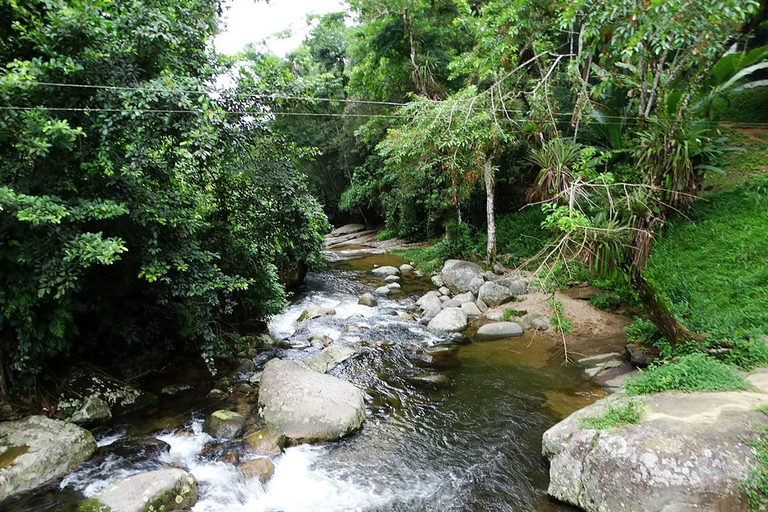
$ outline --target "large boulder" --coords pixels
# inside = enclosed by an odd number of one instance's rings
[[[89,458],[98,449],[95,440],[89,432],[73,424],[40,416],[32,416],[21,420],[0,423],[0,502],[13,494],[36,488],[49,480],[63,475]]]
[[[483,301],[488,307],[495,307],[508,302],[515,298],[515,293],[508,287],[498,281],[492,282],[489,281],[484,283],[480,288],[478,294],[478,299]]]
[[[69,374],[62,387],[65,391],[58,402],[56,414],[59,418],[85,425],[91,425],[108,420],[111,416],[133,411],[154,404],[158,398],[153,394],[139,390],[123,382],[104,374],[93,372],[85,368],[79,367],[73,369]]]
[[[530,278],[518,274],[496,280],[495,283],[507,288],[512,295],[522,295],[528,293],[530,284]]]
[[[351,358],[357,354],[357,349],[347,346],[332,345],[313,355],[307,358],[303,361],[307,366],[314,370],[322,373],[326,373],[330,371],[341,363]]]
[[[245,429],[246,423],[244,416],[236,412],[225,410],[219,410],[210,414],[206,419],[204,423],[204,431],[213,437],[218,439],[227,438],[235,438],[242,434]]]
[[[465,330],[467,327],[468,321],[467,314],[461,309],[457,307],[449,307],[439,312],[428,324],[427,329],[431,332],[439,333],[458,332]]]
[[[521,326],[513,322],[498,322],[494,323],[485,324],[479,328],[474,338],[479,341],[490,341],[499,339],[503,339],[522,336],[524,332]]]
[[[441,310],[442,303],[437,293],[435,292],[429,292],[417,300],[416,304],[421,310],[425,312],[430,311],[436,313]]]
[[[79,511],[86,512],[106,510],[110,512],[146,512],[187,510],[196,504],[198,496],[198,483],[194,476],[184,470],[174,468],[163,469],[142,473],[128,477],[109,486],[91,498],[87,500],[80,506]]]
[[[442,272],[442,277],[445,284],[453,294],[461,294],[470,291],[476,295],[484,282],[483,270],[479,265],[469,262],[461,261],[450,265],[446,262]]]
[[[335,229],[330,234],[334,236],[339,236],[352,234],[361,232],[365,230],[365,224],[349,224],[342,226]]]
[[[276,360],[266,365],[262,376],[258,403],[261,415],[267,425],[282,433],[288,438],[296,442],[330,441],[341,437],[361,427],[365,417],[364,393],[352,384],[332,376],[316,372],[303,363],[287,360]]]
[[[768,403],[768,394],[751,392],[693,393],[673,393],[667,392],[641,399],[645,413],[639,423],[600,430],[585,427],[584,419],[604,415],[610,407],[619,408],[639,398],[613,395],[573,414],[547,431],[543,437],[543,454],[550,459],[550,482],[548,492],[553,497],[580,507],[588,512],[656,512],[679,511],[737,512],[747,510],[747,505],[740,490],[740,482],[748,478],[755,459],[749,441],[768,421],[768,417],[754,409]]]
[[[302,313],[298,318],[298,322],[309,320],[313,320],[322,316],[334,315],[336,314],[336,310],[332,308],[324,308],[314,304],[310,304]]]

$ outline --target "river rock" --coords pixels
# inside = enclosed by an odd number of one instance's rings
[[[550,459],[550,481],[548,493],[558,499],[577,506],[588,512],[631,512],[706,511],[711,512],[748,510],[738,482],[749,477],[755,456],[749,441],[768,421],[768,417],[754,409],[768,403],[768,395],[753,392],[683,393],[665,392],[645,398],[644,416],[639,423],[597,431],[583,426],[582,419],[604,414],[610,405],[617,407],[637,398],[615,395],[597,402],[573,414],[547,431],[543,437],[543,454]]]
[[[451,300],[450,296],[448,295],[441,295],[439,298],[440,302],[443,304]]]
[[[365,224],[349,224],[342,226],[335,229],[330,234],[334,236],[339,236],[352,234],[361,232],[365,230]]]
[[[497,281],[495,282],[486,282],[479,288],[478,298],[490,307],[496,307],[512,300],[515,298],[515,294],[506,286]]]
[[[441,306],[442,309],[451,308],[460,308],[462,304],[461,302],[453,299],[448,299],[446,296],[443,296],[441,298],[442,305]],[[444,297],[448,300],[443,300],[443,297]]]
[[[315,319],[321,317],[321,316],[334,315],[336,314],[336,310],[332,308],[324,308],[314,304],[310,304],[302,313],[298,318],[298,322]]]
[[[81,367],[71,370],[62,388],[66,390],[62,395],[57,406],[56,416],[60,419],[70,419],[75,417],[81,421],[93,425],[99,417],[104,420],[109,419],[100,402],[92,400],[94,396],[108,405],[112,415],[116,415],[136,410],[154,404],[158,398],[153,394],[142,391],[105,374],[97,373]]]
[[[170,385],[164,386],[161,390],[161,395],[168,396],[176,396],[188,393],[193,391],[194,389],[192,386],[183,384],[178,384],[174,385]]]
[[[383,266],[372,269],[372,274],[383,277],[399,275],[400,272],[398,268],[391,266]]]
[[[385,278],[385,282],[388,283],[398,282],[400,279],[400,277],[396,275],[390,275]]]
[[[269,428],[256,431],[244,438],[244,442],[251,453],[259,456],[273,458],[281,454],[286,440],[284,435],[276,430]]]
[[[370,307],[374,307],[378,305],[378,302],[374,295],[370,293],[365,293],[358,299],[358,304],[364,305]]]
[[[454,294],[461,294],[470,291],[476,294],[484,282],[483,271],[479,265],[469,262],[462,261],[449,265],[447,261],[442,272],[442,277],[445,284]]]
[[[270,459],[262,457],[256,459],[244,462],[240,466],[240,471],[246,479],[252,479],[257,478],[261,483],[265,483],[274,475],[275,467]]]
[[[450,289],[444,286],[443,286],[438,289],[439,293],[444,296],[450,296],[451,292]]]
[[[220,439],[225,438],[235,438],[242,434],[245,428],[245,420],[244,416],[236,412],[225,410],[219,410],[210,414],[206,419],[204,423],[204,431],[211,435],[212,437]]]
[[[375,291],[376,294],[382,295],[386,295],[390,294],[392,290],[386,286],[378,287]]]
[[[443,287],[445,284],[443,279],[441,275],[437,275],[433,276],[432,275],[431,280],[434,285],[439,288]]]
[[[94,395],[86,398],[82,406],[68,417],[67,421],[83,426],[98,425],[106,422],[110,420],[112,416],[111,410],[107,402]]]
[[[105,509],[111,512],[149,512],[162,511],[166,512],[190,509],[196,503],[198,496],[198,484],[194,476],[184,470],[173,468],[152,471],[131,476],[112,484],[82,504],[78,510],[82,512]]]
[[[455,307],[450,307],[439,312],[428,324],[427,329],[431,332],[441,333],[454,332],[460,332],[467,328],[468,319],[467,318],[467,314],[459,308]]]
[[[480,313],[485,313],[488,309],[488,305],[481,299],[477,299],[475,302],[476,307],[482,312]]]
[[[630,359],[630,362],[637,367],[647,367],[658,357],[658,353],[655,349],[638,344],[630,343],[625,347]]]
[[[513,322],[497,322],[486,324],[480,327],[475,335],[475,339],[479,341],[490,341],[499,339],[503,339],[522,336],[523,334],[523,330],[521,326]]]
[[[365,408],[363,392],[350,383],[329,375],[318,373],[302,363],[288,360],[278,360],[268,364],[264,369],[258,403],[261,415],[267,425],[281,432],[288,438],[296,442],[330,441],[341,437],[360,427],[365,419]]]
[[[410,272],[414,270],[414,268],[412,265],[408,264],[402,264],[399,268],[400,271],[403,272]]]
[[[542,313],[533,312],[523,316],[521,322],[525,327],[529,329],[533,329],[539,331],[547,331],[550,327],[550,322]]]
[[[521,274],[514,274],[514,275],[500,279],[495,281],[495,283],[505,287],[514,295],[521,295],[529,293],[530,283],[530,278],[523,277]]]
[[[312,346],[319,346],[323,348],[327,347],[332,344],[334,339],[327,335],[315,334],[309,337],[309,341]]]
[[[209,391],[207,398],[216,400],[221,399],[227,397],[227,393],[226,392],[219,389],[214,388]]]
[[[0,423],[0,502],[14,494],[35,488],[54,478],[61,476],[89,458],[97,450],[96,442],[89,432],[73,424],[40,416],[33,416],[20,420]]]
[[[418,307],[423,311],[431,311],[436,312],[440,311],[442,303],[435,292],[429,292],[421,297],[416,303],[417,307]]]
[[[466,302],[461,305],[461,309],[469,316],[480,316],[482,313],[478,308],[473,302]]]
[[[341,363],[351,358],[357,354],[357,350],[348,346],[333,345],[322,350],[322,351],[307,358],[303,361],[307,366],[316,371],[322,373],[326,373],[330,371]]]
[[[458,294],[453,297],[453,299],[461,304],[468,302],[474,302],[476,299],[475,295],[471,292],[466,292],[462,294]]]
[[[393,282],[386,285],[390,290],[397,290],[401,289],[401,285],[399,283]]]

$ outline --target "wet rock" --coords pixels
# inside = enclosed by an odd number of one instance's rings
[[[423,311],[431,311],[436,312],[440,311],[442,303],[435,292],[429,292],[421,297],[416,303],[417,307],[418,307]]]
[[[224,454],[221,460],[224,462],[237,466],[240,462],[240,457],[239,452],[235,451],[231,451]]]
[[[0,423],[0,502],[11,495],[38,487],[49,480],[60,476],[73,469],[89,458],[97,450],[96,442],[89,432],[73,424],[40,416],[32,416],[25,419]]]
[[[396,275],[390,275],[385,278],[385,282],[388,283],[398,282],[400,279],[400,277]]]
[[[365,416],[365,406],[363,392],[353,385],[338,378],[316,372],[300,362],[285,360],[278,360],[267,365],[264,370],[258,402],[261,415],[267,425],[282,433],[288,438],[298,442],[311,442],[335,440],[362,426]]]
[[[196,479],[189,473],[180,469],[163,469],[134,475],[114,483],[83,503],[79,508],[80,512],[103,510],[104,506],[111,512],[148,512],[161,511],[168,512],[189,509],[196,503],[198,496],[198,485]]]
[[[480,316],[482,313],[478,308],[473,302],[466,302],[461,305],[461,309],[469,316]]]
[[[120,439],[111,444],[98,449],[99,455],[104,457],[108,454],[116,455],[122,458],[134,460],[138,459],[145,460],[156,460],[169,452],[171,448],[169,444],[163,441],[153,438],[128,438],[124,439]]]
[[[254,357],[258,355],[260,351],[280,345],[269,334],[263,333],[258,335],[248,336],[243,336],[237,341],[238,353],[244,357]]]
[[[357,355],[357,349],[347,346],[342,346],[334,345],[326,348],[320,352],[302,360],[307,366],[316,371],[322,373],[327,373],[343,362]]]
[[[450,289],[444,286],[443,286],[438,289],[440,294],[446,296],[450,296],[451,294],[451,293]]]
[[[431,352],[425,351],[424,353],[415,355],[411,357],[411,361],[418,366],[426,368],[446,369],[458,366],[459,362],[454,351],[449,351],[443,352],[437,351]]]
[[[583,426],[583,419],[606,414],[609,406],[620,407],[637,398],[615,395],[597,402],[573,414],[547,431],[543,437],[543,453],[550,461],[550,481],[548,493],[558,499],[577,506],[588,512],[633,512],[641,509],[646,512],[689,511],[746,511],[747,507],[740,488],[740,481],[748,478],[753,467],[755,454],[748,441],[768,423],[768,417],[754,409],[768,403],[768,394],[748,392],[690,393],[667,393],[648,396],[640,402],[645,414],[638,424],[620,426],[597,431]]]
[[[440,274],[431,277],[432,284],[433,283],[436,287],[440,288],[444,286],[445,286],[444,280]]]
[[[459,294],[454,296],[453,299],[461,304],[469,302],[474,302],[476,299],[475,295],[471,292],[465,292],[467,293]]]
[[[459,308],[453,307],[441,310],[429,323],[427,328],[430,332],[441,333],[457,332],[462,331],[467,328],[468,319],[467,318],[467,314]]]
[[[400,272],[398,268],[391,266],[384,266],[373,269],[372,272],[373,274],[379,276],[384,277],[388,276],[399,275]]]
[[[108,404],[103,400],[97,396],[88,396],[85,400],[81,408],[77,410],[68,417],[67,421],[78,425],[85,426],[97,425],[102,424],[110,420],[112,416],[111,410]]]
[[[204,431],[213,437],[218,439],[227,438],[233,438],[237,437],[243,433],[245,426],[245,420],[244,416],[236,412],[225,410],[219,410],[210,414],[206,419],[203,427]]]
[[[644,345],[630,343],[625,347],[630,359],[630,362],[634,365],[640,367],[648,367],[658,356],[658,351],[650,347],[642,346]]]
[[[506,286],[497,282],[486,282],[479,288],[478,298],[490,307],[495,307],[508,302],[515,298],[515,294]]]
[[[315,319],[321,317],[321,316],[334,315],[336,314],[336,310],[332,308],[325,308],[318,306],[314,304],[310,304],[302,313],[298,318],[298,322]]]
[[[386,286],[391,290],[397,290],[401,289],[401,285],[399,283],[393,282],[394,283],[390,283]]]
[[[219,389],[214,388],[210,390],[207,396],[210,399],[220,399],[224,398],[228,396],[227,393]]]
[[[378,287],[375,291],[376,294],[382,295],[386,295],[391,294],[392,290],[386,286]]]
[[[483,271],[479,265],[470,262],[462,261],[449,265],[450,259],[444,266],[442,273],[442,277],[447,287],[455,294],[461,294],[470,291],[476,294],[484,282]]]
[[[428,372],[429,373],[423,373],[406,379],[412,384],[420,387],[431,388],[448,388],[451,384],[451,380],[444,374]]]
[[[523,334],[523,330],[521,326],[513,322],[499,322],[482,325],[478,330],[474,338],[479,341],[490,341],[499,339],[503,339],[522,336]]]
[[[281,454],[286,440],[285,436],[281,433],[273,429],[267,428],[256,431],[244,438],[244,442],[248,450],[255,455],[265,457],[274,458]]]
[[[599,362],[594,366],[584,370],[586,374],[590,377],[594,377],[599,374],[606,370],[619,367],[625,363],[620,359],[613,359]]]
[[[252,375],[249,379],[249,383],[255,386],[259,385],[261,379],[262,373],[263,372],[257,372]]]
[[[334,229],[331,233],[331,235],[336,236],[346,235],[353,234],[365,231],[365,224],[348,224]]]
[[[248,358],[238,359],[236,368],[232,373],[233,376],[248,374],[253,372],[256,368],[255,364],[252,359]]]
[[[411,322],[409,321],[414,321],[414,316],[408,313],[401,313],[400,312],[399,317],[401,320]]]
[[[253,460],[247,461],[240,465],[240,471],[246,479],[258,479],[261,483],[265,483],[273,476],[275,468],[274,464],[267,458],[258,458]]]
[[[402,264],[399,268],[400,271],[403,272],[410,272],[414,270],[414,268],[412,265],[408,264]]]
[[[83,409],[91,397],[95,397],[106,403],[111,411],[112,415],[117,415],[147,407],[155,403],[158,399],[155,395],[137,389],[125,383],[104,374],[92,372],[87,369],[78,367],[72,370],[69,374],[63,387],[65,390],[57,406],[57,418],[68,419],[79,412],[84,413]],[[93,405],[101,405],[97,402],[91,401]],[[93,407],[94,411],[101,407]]]
[[[180,384],[176,385],[172,385],[164,386],[161,390],[161,395],[168,396],[177,396],[191,392],[195,389],[189,385]]]
[[[334,339],[327,335],[313,334],[315,335],[310,336],[309,340],[311,344],[320,343],[324,347],[326,347],[333,343]]]

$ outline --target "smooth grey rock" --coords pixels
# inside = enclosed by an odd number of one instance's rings
[[[503,275],[507,272],[504,266],[497,262],[498,263],[494,263],[493,268],[493,270],[494,274],[499,275]]]
[[[485,324],[479,328],[475,336],[475,339],[481,341],[488,341],[523,336],[523,330],[521,326],[513,322],[497,322],[495,323]]]
[[[523,325],[527,328],[532,329],[539,331],[547,331],[550,327],[550,323],[548,319],[543,315],[539,313],[531,313],[526,315],[525,315],[521,321]]]
[[[414,268],[412,265],[408,264],[402,264],[399,268],[400,271],[403,272],[410,272],[414,270]]]
[[[436,293],[437,292],[429,292],[416,301],[416,305],[423,311],[440,311],[441,307],[441,301]]]
[[[399,275],[400,272],[398,268],[391,266],[381,266],[383,267],[374,268],[371,272],[375,275],[384,277],[388,276]]]
[[[522,295],[529,292],[529,288],[530,280],[519,275],[512,275],[512,276],[503,278],[494,282],[507,288],[512,295]]]
[[[477,299],[475,302],[476,307],[483,313],[485,313],[488,309],[488,305],[481,299]]]
[[[747,441],[768,423],[768,417],[754,409],[768,403],[768,394],[748,392],[692,393],[674,393],[666,392],[643,398],[645,414],[638,424],[597,431],[583,426],[583,419],[605,414],[610,406],[618,407],[638,398],[614,395],[576,412],[543,434],[543,453],[550,461],[550,481],[548,493],[558,499],[577,506],[588,512],[642,512],[703,511],[709,512],[738,511],[746,512],[747,506],[740,488],[740,480],[747,479],[754,464],[754,451]]]
[[[396,275],[390,275],[385,278],[385,282],[388,283],[398,282],[400,279],[400,277]]]
[[[76,425],[42,416],[33,416],[20,420],[0,423],[0,502],[14,494],[33,489],[56,477],[60,477],[86,460],[96,451],[97,445],[91,433]]]
[[[242,434],[245,428],[245,420],[244,416],[236,412],[225,410],[219,410],[210,414],[205,420],[203,428],[205,432],[218,439],[227,438],[235,438]]]
[[[494,282],[488,282],[484,283],[479,289],[478,298],[488,305],[490,307],[495,307],[508,302],[515,298],[515,294],[506,286],[498,281]]]
[[[461,309],[469,316],[479,316],[482,314],[476,305],[472,302],[466,302],[461,305]]]
[[[327,373],[343,362],[355,356],[358,352],[353,347],[334,345],[326,348],[320,352],[302,360],[307,366],[316,371],[322,373]]]
[[[190,509],[196,503],[198,496],[198,483],[192,474],[180,469],[172,468],[152,471],[131,476],[112,484],[85,502],[81,506],[80,510],[99,510],[99,506],[105,506],[111,512],[149,512],[162,511],[166,512]]]
[[[446,267],[445,265],[442,273],[442,277],[445,284],[454,294],[460,294],[471,290],[476,295],[481,285],[484,283],[483,270],[479,265],[469,262],[461,261]]]
[[[386,286],[381,286],[383,287],[376,288],[375,293],[381,295],[386,295],[390,294],[392,290]]]
[[[503,311],[496,310],[492,310],[485,313],[486,318],[491,321],[494,322],[499,322],[503,321],[504,314]]]
[[[270,363],[264,368],[258,402],[261,415],[267,425],[281,432],[288,438],[296,442],[330,441],[341,437],[360,427],[365,419],[365,408],[363,392],[352,384],[334,377],[314,371],[303,363],[287,360],[279,360]]]
[[[589,368],[585,369],[585,373],[590,377],[594,377],[600,373],[606,370],[613,368],[619,367],[623,365],[623,361],[619,359],[615,359],[606,361],[599,362],[596,366]]]
[[[441,310],[428,324],[427,329],[431,332],[441,333],[454,332],[460,332],[467,328],[468,319],[467,318],[467,314],[459,308],[454,307]]]
[[[322,346],[324,348],[329,346],[334,340],[330,336],[326,335],[315,334],[310,336],[309,340],[310,344]]]
[[[451,300],[450,296],[446,295],[441,295],[439,298],[440,302],[444,304],[445,303]]]
[[[464,292],[466,293],[455,295],[452,299],[463,304],[463,303],[470,302],[474,302],[476,299],[475,295],[471,292]]]
[[[370,293],[365,293],[358,299],[358,304],[365,305],[369,307],[374,307],[378,305],[378,302],[374,295]]]
[[[450,289],[444,286],[439,288],[439,292],[444,296],[450,296],[451,292]]]
[[[579,359],[577,363],[583,366],[589,366],[593,364],[610,360],[615,359],[622,355],[618,352],[612,352],[608,353],[596,355]]]
[[[433,276],[432,275],[431,280],[434,285],[439,288],[444,286],[445,284],[443,280],[441,275],[437,275]]]
[[[318,318],[322,316],[334,315],[336,314],[336,310],[332,308],[324,308],[314,304],[310,304],[302,313],[298,318],[298,322],[301,322]]]
[[[387,284],[387,288],[388,288],[391,290],[397,290],[401,289],[401,285],[398,283],[394,282]]]
[[[342,226],[335,229],[331,232],[331,235],[336,236],[346,235],[351,234],[357,233],[365,231],[365,225],[361,224],[349,224]]]
[[[460,308],[462,303],[456,300],[452,299],[451,299],[444,301],[443,302],[441,298],[442,303],[441,307],[442,309],[451,308]]]

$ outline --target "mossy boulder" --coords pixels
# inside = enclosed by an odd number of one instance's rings
[[[281,454],[286,440],[285,436],[281,433],[273,429],[267,428],[256,431],[244,438],[244,443],[252,453],[259,456],[273,458]]]
[[[209,415],[204,422],[204,431],[215,438],[234,438],[240,436],[243,432],[245,428],[245,416],[236,412],[225,410],[218,410]]]
[[[198,498],[198,483],[194,476],[187,472],[180,469],[162,469],[149,472],[137,474],[114,483],[80,505],[77,512],[165,512],[186,510],[194,506]]]

